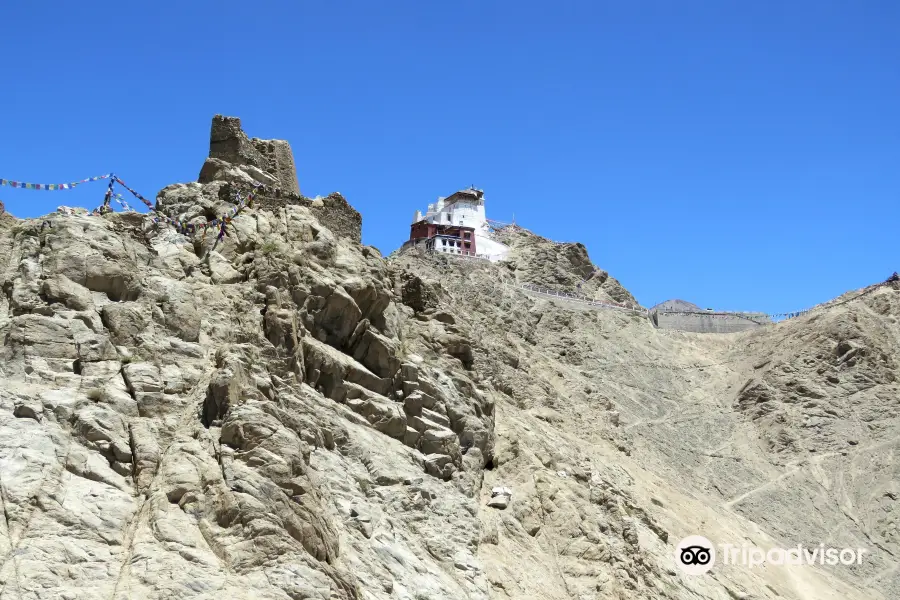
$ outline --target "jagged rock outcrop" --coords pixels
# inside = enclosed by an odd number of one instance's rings
[[[0,534],[9,557],[0,569],[3,587],[18,597],[69,598],[392,598],[427,593],[435,597],[487,598],[488,588],[475,556],[477,525],[475,505],[484,465],[493,459],[493,392],[473,379],[467,366],[448,352],[423,358],[409,355],[400,337],[413,313],[394,291],[394,271],[377,253],[326,227],[329,207],[299,202],[249,209],[233,222],[224,242],[198,235],[193,240],[147,218],[125,213],[96,216],[56,213],[39,220],[5,221],[0,228],[0,289],[0,465],[7,529]],[[213,178],[206,182],[168,187],[158,197],[158,208],[179,219],[203,219],[221,214],[236,183]],[[253,150],[237,136],[218,148],[219,156],[253,162]],[[452,334],[463,340],[472,333],[457,327]]]

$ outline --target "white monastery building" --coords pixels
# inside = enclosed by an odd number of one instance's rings
[[[417,209],[410,231],[410,237],[403,247],[421,247],[431,251],[479,258],[495,261],[503,260],[508,255],[509,247],[495,240],[485,212],[484,191],[471,188],[458,191],[445,198],[438,198],[437,202],[428,205],[428,210],[424,215]]]

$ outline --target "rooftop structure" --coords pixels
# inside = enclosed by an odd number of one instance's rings
[[[504,260],[509,250],[507,246],[493,239],[485,210],[484,191],[473,188],[456,191],[448,197],[440,197],[435,203],[429,204],[425,215],[417,209],[411,226],[410,237],[403,247],[422,247],[430,251],[482,258],[494,261]]]

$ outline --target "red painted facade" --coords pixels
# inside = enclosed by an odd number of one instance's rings
[[[456,254],[472,256],[476,256],[476,244],[474,228],[430,223],[426,219],[412,224],[408,244],[413,245],[424,244],[427,249]]]
[[[432,238],[435,235],[437,227],[435,224],[429,223],[425,220],[424,220],[411,224],[410,241]]]

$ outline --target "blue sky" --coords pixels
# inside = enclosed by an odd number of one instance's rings
[[[363,215],[363,241],[389,253],[407,237],[414,210],[471,183],[485,190],[489,217],[516,222],[554,240],[585,242],[594,262],[614,275],[646,306],[676,296],[709,307],[779,312],[803,308],[884,278],[900,268],[900,3],[893,1],[746,1],[534,2],[524,1],[242,2],[179,2],[6,3],[0,49],[3,82],[0,86],[0,177],[38,183],[66,182],[113,171],[150,199],[166,184],[195,180],[207,152],[210,120],[216,112],[240,117],[249,136],[290,140],[303,193],[311,196],[340,190]],[[93,183],[72,191],[48,192],[0,188],[0,198],[17,217],[38,216],[62,204],[95,207],[103,197],[104,183]]]

